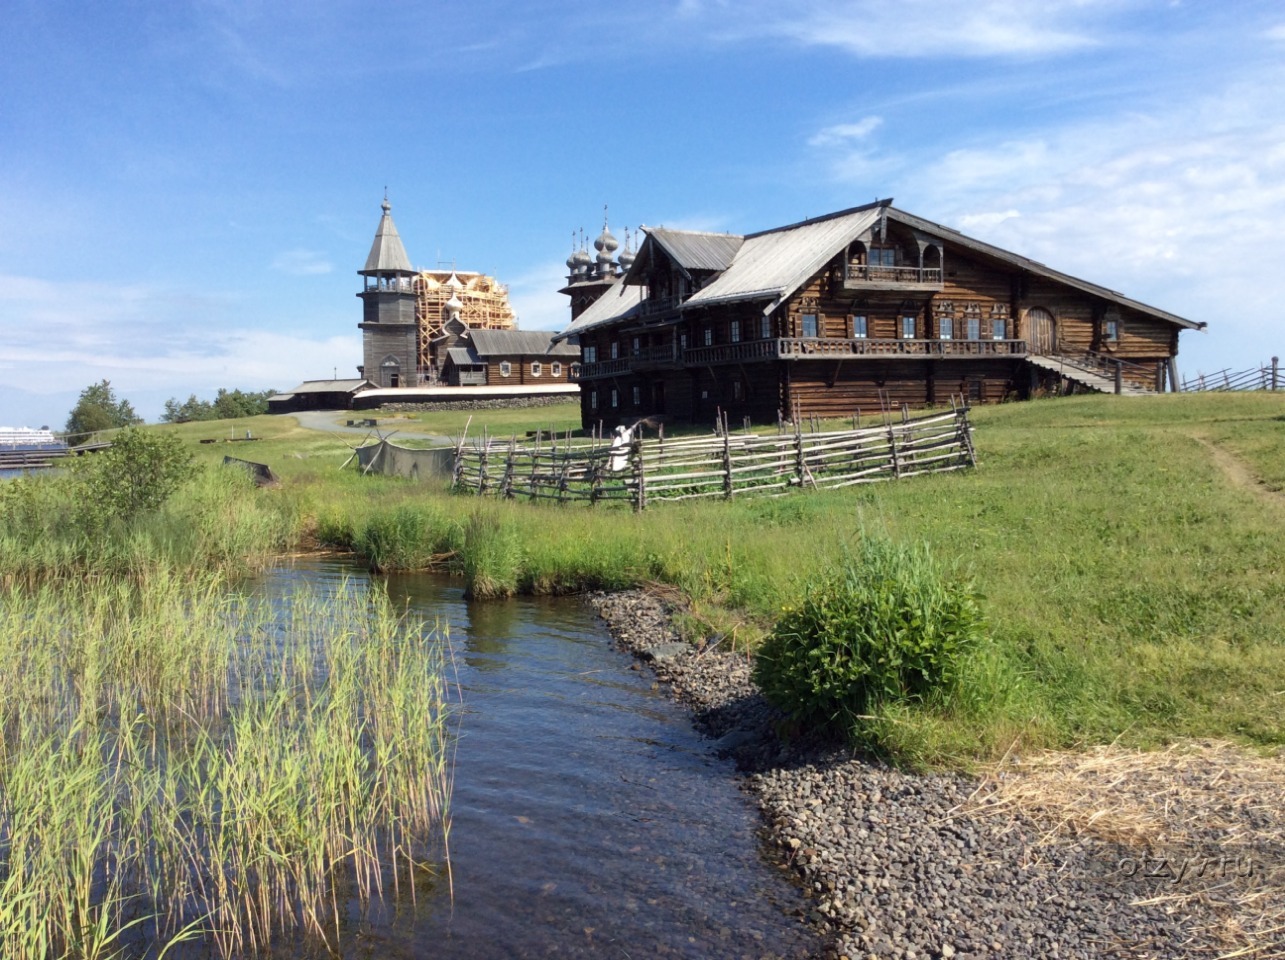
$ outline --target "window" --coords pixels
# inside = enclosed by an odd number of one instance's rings
[[[619,396],[618,391],[615,387],[610,390],[610,404],[613,409],[618,408],[619,404]]]
[[[550,371],[551,375],[556,378],[561,377],[562,373],[562,366],[560,362],[552,362]]]
[[[889,247],[875,247],[870,249],[869,254],[868,262],[870,266],[876,266],[891,267],[895,265],[895,248]]]
[[[801,317],[801,336],[805,338],[816,338],[818,335],[818,318],[816,314],[803,314]]]
[[[939,338],[945,340],[953,339],[954,334],[953,327],[953,317],[944,316],[939,318],[938,322],[939,326]],[[903,318],[903,324],[905,319],[910,318]]]
[[[510,377],[512,370],[510,361],[502,361],[499,365],[499,371],[501,376],[506,377]]]
[[[619,343],[616,341],[612,341],[610,345],[610,358],[614,360],[619,358]]]
[[[1106,340],[1114,342],[1119,340],[1119,320],[1117,316],[1108,315],[1105,320],[1104,325],[1104,335]]]
[[[597,411],[599,403],[598,391],[596,389],[589,392],[589,405],[591,411]]]
[[[732,382],[732,394],[733,400],[739,401],[744,399],[744,383],[738,379]]]
[[[571,362],[569,373],[571,379],[578,379],[581,371],[581,364],[577,362]]]
[[[639,337],[633,337],[631,346],[632,352],[632,356],[636,358],[641,355],[641,346]]]
[[[587,345],[582,347],[583,362],[588,363],[596,363],[596,345]]]
[[[762,339],[770,339],[772,335],[771,322],[771,318],[768,316],[763,316],[761,320],[761,326],[760,335]]]
[[[1006,329],[1004,318],[993,318],[992,323],[992,339],[997,340],[1001,340],[1005,339]]]
[[[539,362],[532,362],[530,366],[531,375],[534,377],[539,377],[542,373],[542,364]]]
[[[680,349],[686,350],[688,345],[688,335],[684,330],[679,337]]]
[[[851,336],[854,338],[868,338],[868,318],[864,315],[855,315],[851,317]]]
[[[712,327],[707,326],[703,328],[703,342],[705,346],[713,346],[713,331]]]
[[[739,320],[733,318],[729,325],[729,339],[731,343],[739,343],[741,340],[741,325]]]
[[[900,330],[900,337],[903,339],[914,339],[916,332],[916,317],[913,315],[905,315],[901,317]]]
[[[641,386],[635,384],[632,388],[632,393],[633,405],[636,407],[641,406],[642,401]]]
[[[980,331],[981,321],[979,317],[971,317],[966,320],[967,328],[967,339],[972,340],[980,340]]]

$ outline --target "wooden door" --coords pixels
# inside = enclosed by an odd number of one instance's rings
[[[1052,314],[1046,309],[1037,307],[1027,311],[1027,348],[1029,353],[1039,355],[1046,355],[1055,352],[1057,343],[1056,332],[1056,321]]]

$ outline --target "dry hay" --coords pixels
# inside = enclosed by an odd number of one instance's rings
[[[1034,854],[1077,844],[1104,865],[1103,879],[1130,890],[1138,905],[1153,905],[1187,918],[1197,941],[1218,957],[1285,958],[1285,757],[1259,758],[1228,742],[1186,741],[1152,753],[1105,745],[1081,753],[1051,752],[1025,757],[1007,757],[989,770],[963,812],[973,816],[999,816],[1032,824],[1041,832]]]

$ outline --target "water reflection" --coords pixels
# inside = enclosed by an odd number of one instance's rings
[[[757,815],[687,720],[614,650],[599,623],[576,600],[518,600],[467,604],[457,583],[431,576],[396,576],[385,581],[388,592],[418,617],[448,623],[459,675],[462,703],[451,834],[454,901],[441,884],[424,886],[414,909],[356,924],[345,954],[387,957],[744,957],[810,955],[818,945],[789,914],[803,905],[798,892],[758,855]],[[324,587],[346,577],[366,579],[361,571],[335,564],[314,564],[279,573],[265,587],[271,592],[299,580]]]

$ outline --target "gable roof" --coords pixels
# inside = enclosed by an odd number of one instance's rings
[[[820,270],[836,253],[869,228],[880,217],[881,203],[875,203],[745,237],[730,265],[711,283],[691,296],[683,305],[683,309],[702,307],[720,303],[749,300],[770,300],[764,312],[769,312]]]
[[[676,264],[686,271],[723,271],[730,266],[744,240],[741,235],[666,229],[662,227],[643,227],[649,241],[658,244]]]
[[[453,363],[457,366],[466,366],[475,365],[483,363],[482,359],[469,347],[464,346],[447,348],[446,353],[447,360]]]
[[[526,356],[544,355],[565,356],[578,356],[579,348],[570,344],[554,343],[555,332],[545,331],[474,329],[469,332],[473,350],[478,357],[519,355]]]
[[[641,305],[645,291],[643,287],[620,282],[612,286],[588,307],[567,328],[555,335],[555,340],[563,341],[596,326],[637,316],[641,311]]]
[[[1163,310],[1132,299],[1117,291],[1059,272],[1039,262],[967,236],[954,229],[889,206],[888,211],[889,218],[984,256],[995,259],[1032,274],[1062,283],[1084,292],[1188,329],[1203,329],[1208,325],[1204,322],[1192,321]]]

